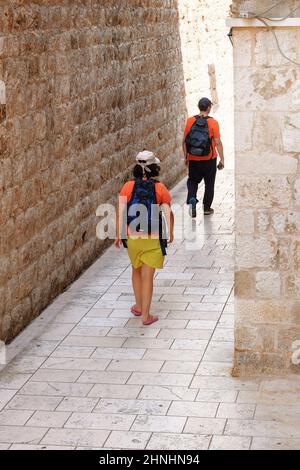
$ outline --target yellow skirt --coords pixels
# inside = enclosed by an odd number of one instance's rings
[[[162,269],[164,264],[164,257],[161,248],[159,239],[144,238],[132,236],[128,237],[127,244],[129,257],[134,268],[139,268],[144,264],[153,268],[158,269]]]

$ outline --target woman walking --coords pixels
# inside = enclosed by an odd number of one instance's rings
[[[143,325],[149,325],[157,321],[158,317],[150,313],[153,291],[153,282],[156,269],[163,269],[166,245],[173,242],[174,216],[170,207],[171,195],[165,186],[156,179],[160,172],[160,161],[152,152],[144,151],[138,154],[136,158],[137,163],[133,171],[133,180],[128,181],[121,190],[117,218],[117,229],[115,245],[119,248],[122,242],[128,249],[128,253],[132,266],[132,281],[136,304],[131,307],[131,312],[134,316],[141,317]],[[165,220],[168,228],[168,241],[164,224]]]

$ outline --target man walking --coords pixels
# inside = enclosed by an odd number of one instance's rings
[[[224,158],[223,145],[220,138],[219,124],[215,119],[209,116],[212,106],[212,102],[206,97],[200,99],[198,106],[199,108],[199,115],[190,117],[186,123],[183,141],[183,149],[186,161],[189,168],[189,175],[187,183],[188,192],[187,203],[190,207],[190,214],[193,218],[197,216],[196,207],[198,201],[197,196],[198,186],[204,178],[205,188],[203,203],[204,215],[209,215],[215,213],[211,206],[214,198],[214,189],[217,166],[217,157],[219,154],[220,160],[218,170],[224,168]]]

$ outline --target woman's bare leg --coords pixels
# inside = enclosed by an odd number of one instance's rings
[[[134,306],[133,305],[134,309],[140,312],[142,311],[142,268],[136,268],[132,267],[132,281],[135,298],[136,302]]]
[[[155,272],[155,268],[150,267],[144,264],[143,264],[141,269],[142,291],[142,320],[145,321],[149,318],[152,299],[153,293],[153,280]]]

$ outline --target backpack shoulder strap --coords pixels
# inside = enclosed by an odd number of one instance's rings
[[[215,140],[213,134],[211,138],[210,137],[211,145],[211,159],[212,159],[214,155],[214,150],[212,141],[213,142]],[[207,116],[206,119],[206,120],[213,119],[211,116]]]
[[[160,182],[159,181],[151,178],[150,181],[151,181],[153,185],[154,197],[154,201],[156,205],[157,203],[157,199],[156,188],[156,184]]]
[[[136,178],[132,181],[134,182],[132,189],[130,200],[129,199],[128,204],[131,202],[135,192],[137,184],[140,180],[141,179]]]
[[[195,120],[197,121],[199,119],[203,119],[207,121],[207,120],[212,119],[214,119],[210,116],[205,116],[195,115]]]

